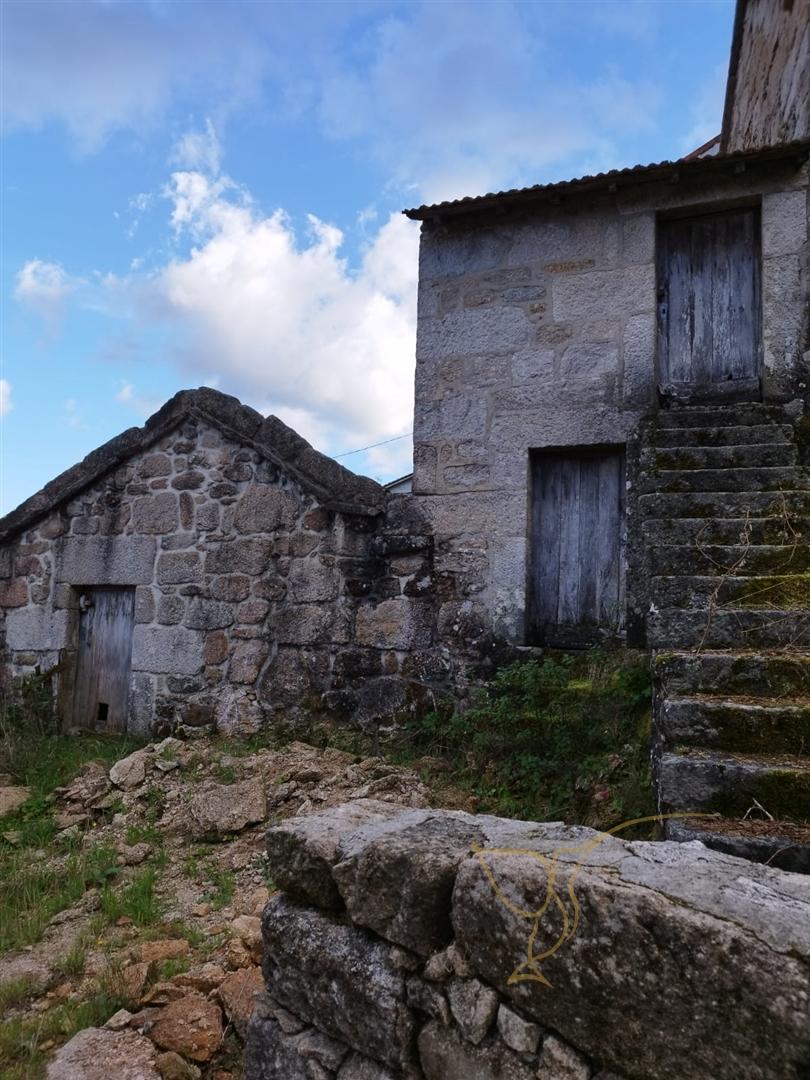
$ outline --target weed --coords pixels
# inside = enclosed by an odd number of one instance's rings
[[[43,1013],[33,1016],[15,1017],[0,1023],[0,1075],[5,1080],[34,1080],[45,1075],[46,1053],[42,1048],[45,1043],[63,1043],[85,1027],[101,1027],[111,1015],[124,1005],[123,999],[110,993],[99,984],[94,992],[80,1001],[69,1000]]]
[[[453,783],[477,795],[486,809],[513,816],[542,820],[557,819],[605,828],[628,818],[653,813],[648,763],[650,685],[647,657],[623,651],[596,650],[576,656],[548,654],[540,661],[516,663],[503,668],[466,710],[439,709],[410,725],[411,749],[449,758]]]
[[[218,781],[223,784],[231,784],[235,782],[236,778],[236,772],[233,765],[227,761],[216,761],[213,771],[213,774]]]
[[[98,847],[83,851],[74,852],[61,859],[48,862],[35,850],[15,850],[0,860],[0,952],[21,947],[39,940],[45,928],[54,915],[78,901],[89,885],[105,880],[115,871],[115,852],[105,847]]]
[[[230,871],[213,864],[206,867],[206,873],[214,888],[204,893],[204,899],[210,903],[215,910],[220,910],[228,905],[233,897],[236,883],[234,874]]]
[[[79,938],[64,955],[57,960],[54,966],[56,972],[66,978],[78,978],[84,973],[86,958],[87,946],[85,941]]]
[[[0,1014],[13,1007],[23,1004],[37,995],[38,991],[35,982],[27,976],[7,982],[0,983]]]
[[[152,866],[136,874],[132,882],[115,890],[108,885],[101,892],[101,910],[110,922],[114,922],[123,916],[129,918],[136,926],[145,926],[157,921],[162,911],[162,906],[155,893],[157,878],[157,870]]]
[[[158,965],[156,973],[155,982],[170,980],[175,975],[188,971],[192,963],[188,957],[177,957],[165,960]]]

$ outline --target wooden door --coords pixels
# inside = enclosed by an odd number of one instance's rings
[[[658,349],[660,390],[663,396],[677,400],[758,399],[761,391],[760,246],[759,212],[753,208],[658,222]]]
[[[125,731],[127,726],[129,685],[134,621],[134,588],[102,588],[82,590],[76,677],[74,691],[73,726],[102,731]]]
[[[624,532],[625,468],[623,448],[601,448],[573,453],[539,453],[532,455],[532,549],[529,611],[530,641],[560,647],[587,645],[621,633],[624,625]]]

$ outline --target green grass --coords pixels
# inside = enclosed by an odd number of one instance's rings
[[[103,888],[101,896],[101,910],[109,922],[114,922],[123,916],[131,919],[135,925],[140,927],[152,924],[159,920],[164,907],[156,895],[156,885],[158,878],[158,871],[156,867],[151,866],[139,872],[129,884],[114,888],[108,885]]]
[[[64,955],[58,958],[54,966],[54,972],[66,978],[78,978],[84,973],[87,950],[87,943],[81,936]]]
[[[43,1044],[50,1042],[61,1044],[86,1027],[101,1026],[124,1004],[124,1000],[100,985],[94,993],[80,1001],[67,1001],[40,1014],[16,1017],[0,1022],[0,1076],[5,1080],[38,1080],[45,1075],[47,1052],[42,1049]]]
[[[212,904],[213,910],[220,910],[228,905],[233,898],[236,882],[233,872],[213,864],[209,864],[205,869],[205,873],[214,887],[204,893],[204,900]]]
[[[22,977],[18,979],[0,984],[0,1014],[13,1007],[21,1005],[37,996],[38,992],[36,985],[30,977]]]
[[[542,660],[518,663],[503,668],[464,711],[448,706],[411,723],[408,743],[400,747],[401,761],[426,753],[443,758],[451,766],[446,780],[478,797],[480,810],[531,820],[559,820],[607,829],[628,819],[655,814],[649,770],[650,685],[648,656],[623,650],[594,650],[580,655],[546,654]]]
[[[38,941],[51,918],[59,912],[77,902],[89,886],[106,880],[117,872],[115,861],[116,853],[109,848],[99,846],[83,851],[73,852],[57,865],[33,856],[30,850],[14,850],[0,857],[0,952],[20,948]]]

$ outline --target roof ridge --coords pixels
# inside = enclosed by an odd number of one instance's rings
[[[139,427],[129,428],[92,451],[82,460],[64,471],[0,520],[0,543],[5,543],[82,492],[136,454],[146,450],[190,416],[204,420],[235,441],[247,444],[283,470],[330,509],[365,515],[375,515],[381,512],[386,498],[385,488],[372,479],[352,472],[333,459],[314,449],[309,442],[273,414],[266,417],[234,397],[208,387],[179,391]]]

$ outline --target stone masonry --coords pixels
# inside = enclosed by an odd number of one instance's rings
[[[626,842],[587,830],[433,810],[401,810],[367,800],[289,820],[268,831],[269,869],[284,891],[272,896],[262,916],[266,988],[248,1029],[245,1080],[505,1080],[738,1080],[801,1080],[810,1066],[810,878],[752,864],[693,844]],[[531,946],[532,914],[545,902]],[[573,932],[565,933],[562,910]]]
[[[791,400],[806,388],[806,284],[808,249],[808,166],[794,157],[758,162],[742,157],[739,164],[703,161],[620,172],[582,181],[407,211],[423,224],[420,254],[413,490],[431,524],[438,565],[462,563],[471,585],[461,607],[447,614],[478,624],[480,631],[519,645],[524,643],[529,532],[529,453],[544,448],[634,444],[639,421],[657,407],[656,310],[656,221],[660,215],[751,202],[761,203],[764,399]],[[627,580],[628,631],[643,643],[646,612],[631,565]],[[628,533],[635,532],[633,456],[628,452]]]
[[[64,724],[73,724],[71,691],[82,589],[91,586],[131,587],[135,592],[129,729],[136,733],[213,725],[225,733],[249,733],[277,715],[324,709],[366,723],[388,721],[422,695],[436,666],[419,657],[433,645],[431,601],[425,598],[427,538],[399,535],[380,525],[385,491],[372,481],[354,475],[316,452],[291,430],[212,390],[181,393],[142,428],[125,433],[63,476],[4,520],[0,591],[6,661],[13,674],[53,671]]]

